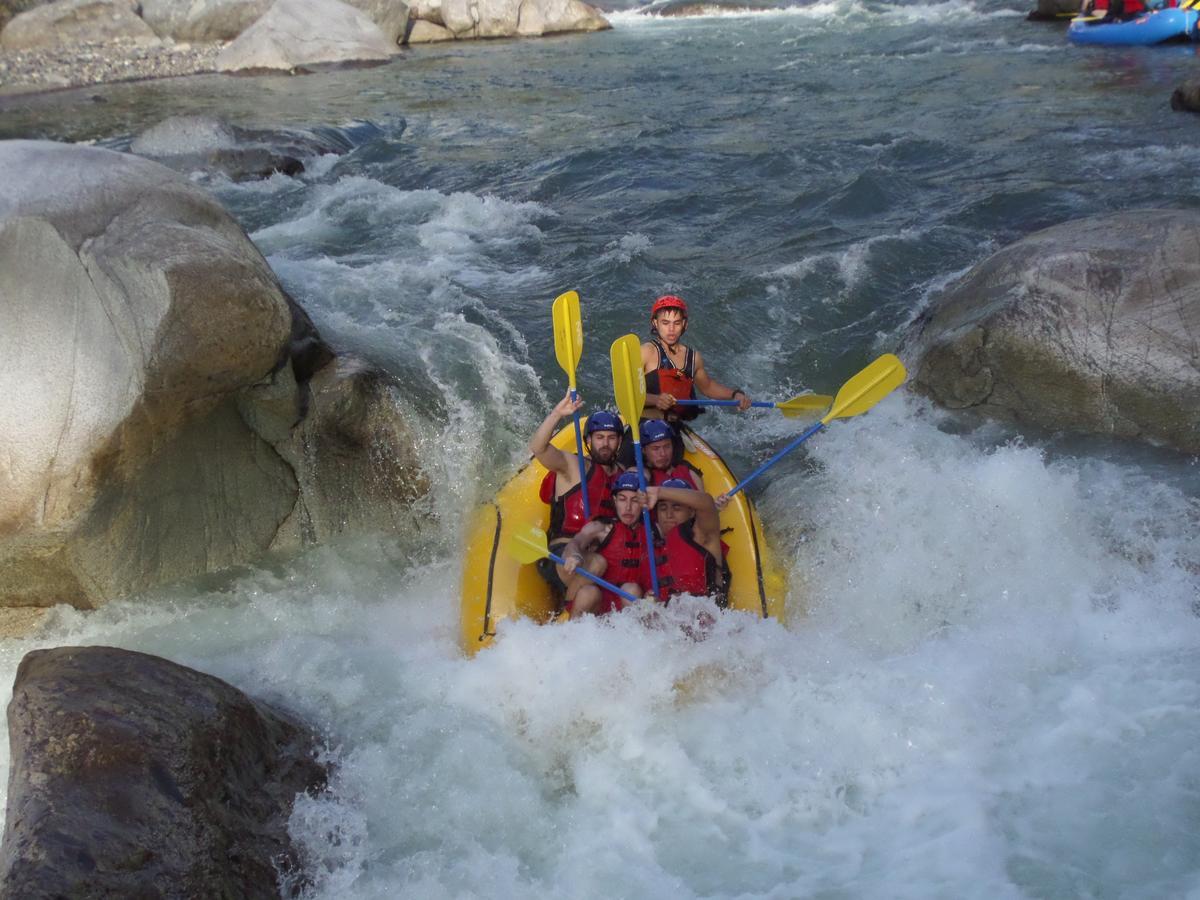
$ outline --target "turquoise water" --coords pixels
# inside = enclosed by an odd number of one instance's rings
[[[455,649],[462,516],[516,468],[526,438],[565,385],[550,348],[549,301],[568,288],[583,296],[586,347],[580,389],[593,405],[608,402],[607,345],[623,332],[643,330],[649,301],[670,290],[693,305],[689,335],[717,377],[767,399],[836,386],[880,352],[948,281],[1001,246],[1044,226],[1099,212],[1197,202],[1195,120],[1169,110],[1169,91],[1195,67],[1192,47],[1095,51],[1069,47],[1059,26],[1025,23],[1024,9],[996,4],[888,4],[839,1],[763,14],[652,21],[621,12],[604,35],[414,49],[386,68],[291,78],[196,78],[57,94],[5,107],[0,134],[95,141],[116,148],[169,113],[215,113],[241,124],[335,130],[351,152],[310,161],[307,175],[248,185],[204,182],[234,213],[330,339],[383,363],[402,380],[433,479],[436,517],[412,534],[369,538],[173,589],[89,615],[59,609],[45,636],[1,648],[7,673],[33,643],[105,642],[162,653],[298,709],[324,728],[338,772],[331,794],[299,805],[291,827],[320,875],[308,892],[317,897],[1200,897],[1198,814],[1200,511],[1195,460],[1153,451],[995,427],[973,429],[904,394],[812,441],[754,489],[768,533],[794,575],[787,626],[728,617],[703,645],[628,617],[555,629],[511,625],[492,650],[466,662]],[[765,413],[705,415],[701,429],[744,472],[795,433],[794,424]]]

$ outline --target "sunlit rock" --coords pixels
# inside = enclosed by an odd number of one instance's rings
[[[459,39],[522,36],[536,36],[566,32],[603,30],[611,27],[606,19],[595,9],[581,0],[441,0],[440,15],[446,28]]]
[[[287,820],[297,795],[322,789],[328,776],[315,757],[319,738],[303,724],[250,698],[224,681],[154,656],[106,647],[62,647],[28,653],[19,666],[8,711],[12,763],[3,847],[0,851],[0,886],[5,897],[279,897],[281,882],[293,887],[305,881],[287,833]]]
[[[161,37],[181,41],[228,41],[238,36],[269,9],[272,0],[141,0],[141,15],[152,29]]]
[[[132,0],[56,0],[13,16],[0,34],[0,47],[9,50],[24,50],[54,47],[66,47],[83,42],[98,42],[118,40],[129,40],[147,43],[158,43],[158,36],[138,15]]]
[[[977,265],[917,320],[905,344],[916,386],[949,408],[973,408],[986,414],[1044,427],[1143,440],[1193,453],[1200,451],[1200,212],[1191,210],[1150,210],[1095,217],[1063,224],[1028,236]]]
[[[353,63],[380,63],[391,58],[399,49],[364,12],[338,0],[275,0],[268,11],[221,51],[216,60],[217,70],[251,72],[273,70],[300,71],[313,66]]]
[[[450,41],[455,39],[455,35],[443,26],[426,20],[415,20],[410,27],[406,42],[410,44],[417,44]]]
[[[150,161],[101,149],[29,141],[0,142],[0,299],[4,324],[0,337],[0,605],[43,606],[64,602],[86,607],[178,578],[253,560],[269,549],[294,547],[329,535],[396,521],[402,507],[424,488],[400,404],[382,375],[365,375],[362,366],[332,365],[334,357],[302,310],[287,299],[262,256],[218,203],[178,174]],[[351,427],[336,411],[348,406],[363,420]]]

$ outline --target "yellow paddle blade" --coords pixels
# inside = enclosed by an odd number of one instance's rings
[[[833,401],[833,397],[827,395],[813,394],[809,393],[800,395],[785,401],[775,403],[776,408],[780,410],[786,418],[794,418],[808,416],[826,411]]]
[[[547,556],[549,551],[546,533],[540,528],[536,526],[519,527],[511,536],[507,548],[511,556],[525,564],[532,563]]]
[[[578,293],[574,291],[569,291],[558,296],[553,302],[552,312],[555,352],[559,365],[568,374],[570,390],[574,390],[576,369],[582,354],[583,336]]]
[[[833,407],[821,420],[825,425],[835,418],[856,416],[868,410],[905,381],[906,371],[900,359],[892,354],[885,354],[877,359],[845,383],[836,396]]]
[[[635,334],[627,334],[612,343],[610,353],[615,399],[621,415],[632,430],[632,437],[635,442],[640,442],[640,419],[644,408],[646,394],[645,379],[641,361],[641,342]]]

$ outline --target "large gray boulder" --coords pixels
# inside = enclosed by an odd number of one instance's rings
[[[398,50],[395,39],[389,41],[382,31],[364,12],[338,0],[276,0],[267,12],[220,52],[215,63],[218,71],[253,72],[277,70],[293,72],[304,71],[312,67],[353,63],[380,63],[389,60]]]
[[[571,31],[600,31],[613,27],[595,8],[579,0],[442,0],[440,8],[442,23],[457,38],[534,37]]]
[[[133,0],[56,0],[18,14],[0,31],[0,48],[8,50],[24,50],[72,46],[84,42],[109,42],[119,40],[156,44],[159,40],[155,33],[138,15]]]
[[[18,14],[32,8],[42,5],[47,0],[0,0],[0,30],[2,30],[9,21]]]
[[[425,488],[397,394],[384,376],[370,369],[333,364],[334,357],[302,310],[284,294],[260,253],[220,205],[181,176],[151,161],[105,150],[44,142],[0,141],[0,272],[0,435],[0,606],[46,606],[64,602],[85,608],[171,580],[254,560],[267,551],[404,520],[408,502]],[[336,490],[322,480],[304,448],[331,442],[356,461]],[[348,395],[389,426],[347,440],[341,420],[323,410],[342,408]]]
[[[5,832],[0,854],[0,892],[11,898],[219,897],[278,898],[282,877],[292,884],[304,882],[286,827],[296,795],[323,789],[327,773],[315,760],[318,737],[300,722],[251,699],[225,682],[154,656],[106,647],[66,647],[31,652],[20,662],[8,711],[11,766]]]
[[[266,12],[273,0],[141,0],[141,15],[159,37],[182,41],[228,41],[234,39]]]
[[[1193,453],[1200,452],[1200,212],[1189,210],[1149,210],[1094,217],[1049,228],[1022,239],[976,266],[919,318],[907,338],[905,351],[917,387],[944,405],[1049,428],[1144,440]]]
[[[402,0],[346,0],[353,6],[366,14],[379,28],[392,46],[402,43],[408,30],[410,15],[410,6]]]

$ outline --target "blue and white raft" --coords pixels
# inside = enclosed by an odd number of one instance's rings
[[[1195,40],[1200,38],[1197,32],[1200,13],[1195,7],[1200,5],[1200,0],[1185,0],[1181,5],[1147,11],[1135,17],[1128,18],[1105,15],[1080,16],[1072,20],[1068,29],[1068,39],[1077,44],[1121,46],[1146,46],[1174,40]]]

